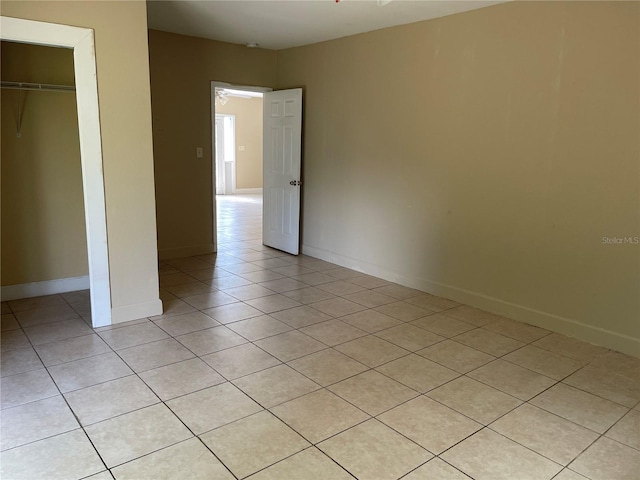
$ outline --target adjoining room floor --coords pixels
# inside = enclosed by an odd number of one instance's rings
[[[640,468],[640,360],[302,255],[295,257],[260,245],[260,196],[219,197],[219,253],[160,262],[161,293],[166,313],[160,316],[91,330],[87,291],[2,303],[2,384],[1,479],[227,479],[278,480],[405,479],[614,480],[637,479]]]

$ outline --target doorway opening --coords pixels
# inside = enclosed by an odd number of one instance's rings
[[[219,251],[239,242],[250,242],[244,245],[262,245],[262,194],[263,116],[263,93],[271,89],[256,87],[237,87],[212,81],[213,148],[214,194],[214,235],[216,247]]]

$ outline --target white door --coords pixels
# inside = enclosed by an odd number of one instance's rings
[[[264,108],[263,139],[263,244],[295,255],[299,254],[299,237],[301,149],[302,103],[302,88],[264,93],[263,101]]]

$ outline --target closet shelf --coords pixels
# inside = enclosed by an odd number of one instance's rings
[[[8,81],[1,81],[1,88],[6,89],[13,89],[27,91],[46,91],[69,92],[75,92],[75,86],[71,85],[40,84],[36,83],[14,82]]]

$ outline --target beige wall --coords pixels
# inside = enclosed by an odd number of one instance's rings
[[[76,101],[74,93],[56,92],[23,92],[2,89],[2,143],[1,147],[2,193],[1,235],[2,287],[14,285],[87,275],[88,267]],[[1,63],[2,80],[67,85],[74,85],[73,50],[6,42],[2,42]],[[19,111],[22,111],[21,136],[17,136]]]
[[[108,246],[114,320],[122,320],[128,317],[152,315],[159,308],[154,184],[153,179],[153,164],[146,14],[145,1],[109,2],[20,2],[2,1],[1,15],[90,28],[94,29],[105,186]]]
[[[640,14],[638,2],[513,2],[462,14],[278,52],[278,88],[304,87],[305,101],[303,251],[435,293],[631,353],[640,353],[639,245],[603,245],[602,237],[640,236],[639,156]]]
[[[276,52],[262,49],[250,49],[243,46],[150,30],[149,40],[154,137],[155,179],[157,198],[158,247],[161,258],[212,252],[213,242],[212,135],[210,92],[210,81],[220,81],[241,85],[274,86],[276,75]],[[204,158],[196,159],[196,147],[204,147]]]
[[[249,98],[229,97],[227,102],[224,106],[220,105],[216,106],[216,113],[235,115],[236,137],[236,189],[247,189],[262,188],[263,146],[263,104],[261,98]]]

